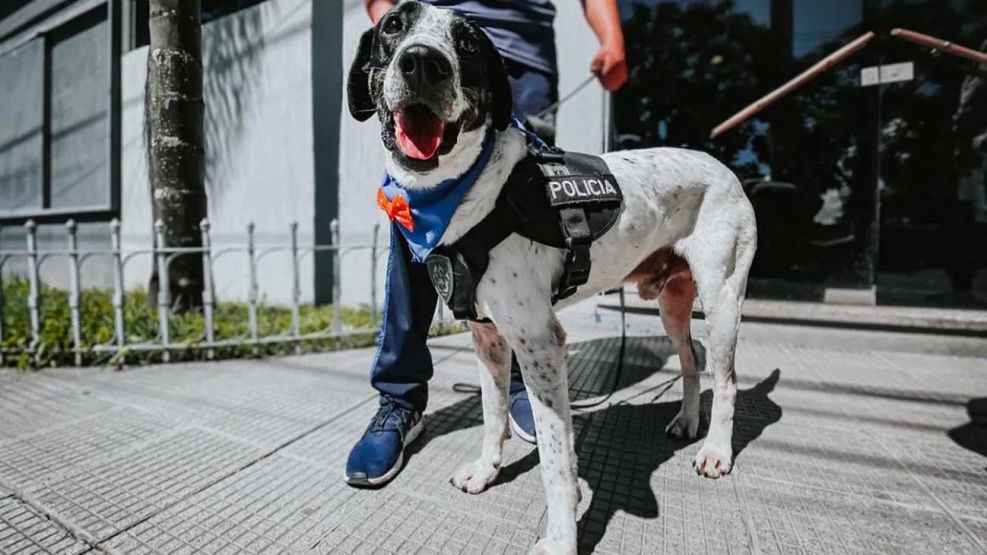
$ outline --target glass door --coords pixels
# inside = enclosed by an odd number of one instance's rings
[[[821,300],[828,288],[873,289],[876,260],[876,154],[879,111],[877,89],[858,86],[861,68],[874,63],[876,52],[865,49],[714,140],[710,138],[711,129],[865,32],[873,15],[873,7],[863,0],[670,0],[622,0],[621,5],[631,71],[630,83],[616,95],[616,123],[622,146],[681,146],[708,151],[739,174],[758,217],[759,247],[748,290],[751,296]]]
[[[928,49],[890,37],[881,43],[881,64],[911,65],[911,78],[881,85],[880,168],[880,235],[877,274],[877,291],[879,303],[974,308],[987,308],[987,87],[987,68],[946,54],[934,54]],[[878,22],[883,33],[900,26],[977,49],[987,49],[987,3],[980,0],[880,0]]]

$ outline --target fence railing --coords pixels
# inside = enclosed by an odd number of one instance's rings
[[[109,223],[111,245],[109,249],[79,249],[77,226],[71,219],[66,223],[67,241],[65,250],[43,250],[38,248],[37,227],[33,221],[25,222],[26,250],[0,251],[0,345],[3,345],[6,302],[2,287],[4,266],[15,259],[24,259],[28,289],[26,303],[29,322],[30,343],[25,346],[0,349],[0,364],[4,364],[4,357],[18,353],[36,355],[41,348],[42,296],[41,268],[49,260],[60,258],[68,261],[68,306],[70,315],[71,341],[75,364],[81,365],[85,353],[157,352],[165,362],[176,349],[204,349],[207,358],[213,358],[218,348],[251,346],[256,353],[261,345],[293,343],[297,352],[302,342],[338,338],[375,332],[378,327],[377,269],[380,257],[387,253],[389,247],[378,245],[379,225],[374,224],[371,243],[341,246],[338,221],[331,222],[331,245],[299,245],[297,223],[290,223],[288,244],[257,245],[253,223],[248,224],[243,245],[215,247],[213,243],[208,219],[201,222],[201,247],[164,247],[163,222],[156,222],[154,241],[150,249],[123,249],[120,222],[115,219]],[[172,301],[168,278],[170,265],[180,256],[201,256],[203,268],[202,313],[204,322],[203,336],[194,341],[172,342],[169,318],[172,312]],[[215,265],[217,260],[233,253],[244,253],[247,260],[247,335],[218,340],[215,327],[216,295]],[[156,302],[158,330],[156,338],[129,341],[125,309],[126,285],[124,277],[125,266],[139,256],[150,256],[156,261],[159,284]],[[113,327],[112,340],[84,347],[81,276],[82,266],[93,257],[108,257],[112,268],[112,293]],[[257,325],[261,298],[258,283],[258,269],[268,255],[287,252],[290,262],[290,330],[272,335],[261,335]],[[303,334],[301,318],[302,298],[300,261],[306,256],[315,257],[319,252],[332,256],[332,317],[328,328]],[[363,250],[369,254],[369,325],[357,327],[343,325],[341,301],[342,270],[345,254]]]

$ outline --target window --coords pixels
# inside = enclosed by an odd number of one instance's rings
[[[44,49],[43,40],[36,39],[0,59],[0,75],[17,77],[0,80],[0,121],[5,122],[0,127],[0,209],[3,213],[37,210],[42,209],[43,171],[43,129]]]
[[[108,211],[111,207],[109,160],[109,70],[108,33],[105,7],[92,11],[28,43],[0,58],[0,74],[11,77],[0,81],[0,151],[0,217],[40,216],[49,213]]]

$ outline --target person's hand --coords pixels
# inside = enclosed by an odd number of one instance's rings
[[[623,45],[602,44],[590,64],[590,69],[598,78],[604,88],[610,91],[615,91],[625,84],[628,79],[628,70]]]

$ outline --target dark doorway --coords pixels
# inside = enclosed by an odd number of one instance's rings
[[[623,145],[690,147],[710,152],[737,172],[758,215],[759,247],[750,282],[750,296],[821,300],[827,287],[870,289],[873,285],[876,250],[875,224],[877,91],[858,87],[860,71],[876,55],[864,51],[715,140],[709,140],[710,131],[721,122],[863,33],[873,13],[863,0],[840,0],[826,3],[798,0],[674,1],[640,0],[622,3],[632,80],[618,95],[616,121]]]
[[[978,308],[987,307],[987,170],[987,83],[974,64],[946,55],[935,55],[914,45],[891,39],[881,43],[883,63],[913,63],[914,80],[882,85],[880,251],[877,280],[880,303]],[[904,27],[975,48],[987,47],[987,2],[963,0],[928,0],[924,1],[882,0],[879,20],[882,30]]]
[[[828,288],[875,290],[879,303],[987,308],[987,84],[971,73],[973,66],[889,37],[888,32],[899,25],[977,48],[987,39],[987,2],[969,0],[621,0],[632,77],[615,102],[617,129],[621,146],[681,146],[708,151],[737,172],[757,213],[760,243],[747,293],[753,297],[822,300]],[[871,29],[880,37],[860,52],[715,140],[708,139],[714,126]],[[870,83],[864,76],[887,64],[908,64],[913,76],[896,82]]]

